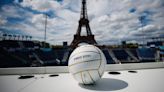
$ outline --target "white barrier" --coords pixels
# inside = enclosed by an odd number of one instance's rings
[[[35,74],[51,74],[64,73],[68,73],[69,71],[68,72],[68,67],[66,66],[54,66],[49,67],[29,67],[13,68],[0,68],[0,75],[20,75]],[[147,69],[163,68],[164,68],[164,62],[156,62],[152,63],[136,63],[120,64],[110,64],[106,65],[106,71],[114,71],[129,70]]]

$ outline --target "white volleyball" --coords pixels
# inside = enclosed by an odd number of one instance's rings
[[[69,58],[69,62],[68,65],[69,71],[78,82],[84,84],[92,84],[96,82],[97,80],[101,78],[104,72],[106,61],[106,59],[104,55],[100,49],[95,46],[91,45],[83,45],[81,46],[76,48],[71,54]]]

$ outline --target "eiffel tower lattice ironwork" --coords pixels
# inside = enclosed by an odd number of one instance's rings
[[[91,31],[89,24],[88,16],[87,15],[86,0],[82,0],[82,5],[80,18],[78,27],[77,32],[74,36],[74,38],[71,44],[71,48],[72,46],[74,48],[78,46],[78,44],[84,42],[90,44],[97,44],[96,39],[95,41],[94,36]],[[81,36],[81,33],[82,27],[86,27],[86,29],[87,35],[85,36]]]

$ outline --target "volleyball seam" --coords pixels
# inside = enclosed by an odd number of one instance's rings
[[[91,75],[89,71],[87,71],[90,77],[90,78],[93,82],[94,84],[95,82]]]
[[[73,57],[79,54],[87,52],[92,52],[98,54],[99,54],[99,52],[93,51],[82,51],[84,52],[73,53],[76,55],[70,56],[69,60]]]
[[[78,64],[90,62],[93,61],[91,62],[96,61],[101,59],[93,59],[95,60],[91,60],[80,62],[78,62],[67,66],[70,67]]]
[[[86,69],[88,70],[79,71],[75,73],[72,74],[75,75],[82,72],[87,71],[97,70],[98,72],[98,69]]]

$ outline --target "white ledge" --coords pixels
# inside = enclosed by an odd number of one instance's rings
[[[49,74],[64,73],[68,73],[69,71],[68,72],[68,67],[66,66],[53,66],[49,67],[29,67],[13,68],[0,68],[0,75],[17,75],[32,74]],[[162,68],[164,68],[164,62],[155,62],[151,63],[136,63],[120,64],[110,64],[106,65],[106,69],[104,70],[109,71],[115,71],[130,70],[146,69]]]

